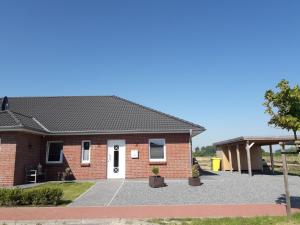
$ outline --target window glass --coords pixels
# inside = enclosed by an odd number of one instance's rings
[[[119,152],[120,151],[116,150],[114,152],[114,167],[119,167]]]
[[[62,160],[61,156],[62,158],[63,143],[50,142],[48,146],[49,146],[48,153],[48,157],[47,161],[50,162],[61,162]]]
[[[163,160],[165,159],[165,153],[164,151],[165,143],[164,139],[150,139],[149,143],[150,147],[150,159]]]
[[[90,141],[85,141],[83,142],[82,151],[82,161],[85,162],[89,162],[90,160]]]

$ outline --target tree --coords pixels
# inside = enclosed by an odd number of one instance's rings
[[[201,146],[201,151],[199,152],[203,155],[201,156],[214,156],[216,154],[216,150],[214,146],[203,146],[202,148]]]
[[[202,148],[201,146],[201,151],[199,147],[197,147],[195,148],[195,152],[193,152],[193,157],[199,157],[210,156],[214,156],[216,154],[216,150],[214,146],[203,146]]]
[[[295,140],[297,140],[297,133],[300,129],[300,90],[299,85],[295,85],[292,89],[289,85],[289,83],[287,80],[283,80],[278,83],[276,87],[279,91],[275,92],[272,90],[267,90],[265,94],[265,101],[263,104],[266,108],[265,113],[270,114],[271,118],[268,124],[272,126],[279,127],[283,129],[287,129],[288,131],[292,130],[294,134]]]

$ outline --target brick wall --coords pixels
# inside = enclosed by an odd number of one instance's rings
[[[14,132],[0,132],[1,141],[0,152],[0,186],[10,186],[24,183],[25,179],[25,166],[32,165],[42,164],[46,170],[48,180],[57,180],[57,174],[64,171],[66,167],[70,167],[74,175],[75,179],[107,179],[107,141],[111,139],[124,139],[126,142],[126,178],[145,178],[151,175],[151,169],[155,164],[149,163],[149,150],[148,141],[152,138],[164,138],[166,142],[166,156],[167,160],[164,164],[155,165],[160,168],[160,174],[165,177],[170,178],[185,178],[189,176],[190,172],[190,159],[189,138],[189,134],[143,134],[121,135],[101,135],[79,136],[53,136],[43,137],[36,135]],[[46,164],[46,147],[47,141],[63,141],[64,157],[64,162],[61,164]],[[88,166],[81,164],[81,144],[82,140],[91,140],[91,161]],[[131,150],[139,149],[139,159],[131,159]]]
[[[0,186],[9,186],[23,184],[25,181],[25,166],[33,164],[33,165],[37,165],[39,163],[41,146],[41,137],[36,135],[29,134],[17,132],[1,132],[0,135],[1,142],[0,149]]]
[[[63,172],[66,167],[70,167],[74,175],[75,179],[102,179],[106,178],[106,141],[100,136],[92,135],[94,136],[60,136],[50,137],[43,138],[43,143],[44,149],[41,155],[41,160],[46,167],[47,173],[47,179],[57,180],[57,176],[58,172]],[[46,147],[47,141],[63,141],[64,160],[63,164],[46,164]],[[89,166],[81,164],[81,146],[82,140],[91,140],[91,160]]]
[[[0,133],[1,144],[0,145],[0,186],[12,186],[14,183],[14,172],[15,166],[16,146],[16,137],[15,135],[11,135],[11,133]]]
[[[179,134],[164,134],[160,135],[139,135],[138,138],[135,136],[130,136],[126,138],[126,178],[143,178],[147,177],[152,174],[151,170],[154,165],[160,168],[160,174],[165,177],[170,178],[185,178],[189,176],[190,172],[190,158],[189,139],[189,135]],[[166,163],[158,164],[149,162],[149,148],[148,143],[150,138],[164,138],[166,145]],[[139,151],[139,159],[131,159],[131,150],[138,149]]]
[[[136,134],[132,135],[103,135],[81,136],[63,136],[47,137],[43,139],[43,146],[46,146],[46,145],[47,141],[63,141],[64,155],[64,164],[46,164],[46,147],[45,148],[41,155],[41,160],[47,168],[47,176],[49,179],[56,180],[58,172],[62,172],[66,167],[70,167],[74,175],[75,179],[106,179],[107,175],[107,141],[111,139],[124,139],[126,142],[126,178],[145,178],[151,175],[151,169],[154,165],[149,162],[148,141],[152,138],[164,138],[166,141],[166,152],[167,162],[156,166],[160,168],[160,174],[168,178],[185,178],[189,176],[190,172],[190,159],[189,138],[189,134]],[[81,144],[82,140],[91,140],[91,161],[89,166],[83,165],[81,163]],[[138,149],[139,151],[139,159],[131,159],[131,150]]]
[[[14,185],[24,184],[25,182],[25,167],[32,166],[36,166],[39,164],[40,160],[40,153],[43,148],[42,149],[41,142],[41,136],[23,133],[17,133],[16,135],[17,141],[15,171],[14,181]]]

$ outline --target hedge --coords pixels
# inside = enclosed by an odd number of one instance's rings
[[[60,188],[44,188],[27,189],[14,188],[10,189],[0,188],[0,205],[3,206],[8,206],[29,205],[36,205],[34,206],[43,205],[58,205],[63,196],[63,190]]]

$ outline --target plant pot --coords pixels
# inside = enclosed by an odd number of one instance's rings
[[[200,186],[201,184],[200,177],[189,177],[188,180],[189,185],[192,186]]]
[[[166,186],[164,182],[164,177],[158,176],[149,176],[149,186],[153,188],[157,188]]]

